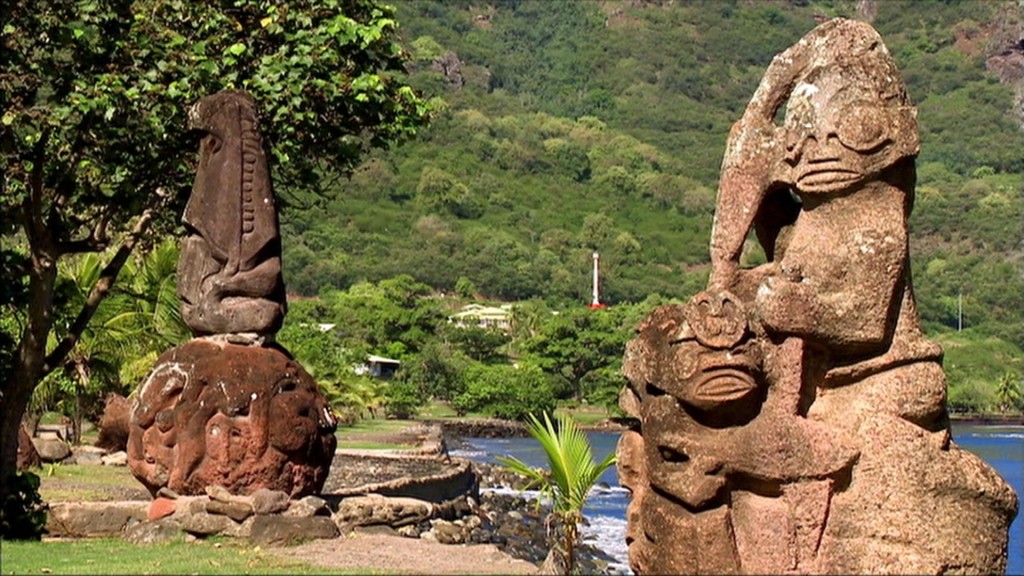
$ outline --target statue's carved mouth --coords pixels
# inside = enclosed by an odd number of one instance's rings
[[[834,163],[815,165],[810,167],[801,173],[796,182],[797,186],[801,191],[814,192],[828,192],[841,190],[862,179],[863,175],[859,172]]]
[[[742,398],[756,389],[756,383],[750,374],[745,370],[733,368],[717,368],[701,375],[691,388],[685,400],[693,405],[704,410],[713,410]]]

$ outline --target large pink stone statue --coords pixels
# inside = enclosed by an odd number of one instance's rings
[[[724,161],[711,244],[712,273],[708,289],[683,306],[670,304],[651,313],[627,348],[624,370],[629,382],[620,399],[623,408],[641,422],[638,429],[624,433],[619,446],[620,481],[632,491],[627,538],[631,565],[637,573],[863,574],[868,573],[993,573],[1005,571],[1008,526],[1017,513],[1017,496],[987,464],[950,441],[941,347],[925,338],[920,329],[910,280],[907,221],[913,201],[918,136],[915,111],[881,37],[867,24],[837,18],[820,26],[773,61],[741,120],[732,128]],[[769,262],[749,270],[739,266],[742,245],[752,230],[762,245]]]
[[[183,219],[189,234],[183,244],[178,271],[178,293],[182,300],[182,316],[196,338],[163,354],[134,397],[129,427],[128,458],[133,474],[155,495],[163,486],[181,494],[202,494],[207,486],[220,485],[237,494],[247,494],[261,488],[284,491],[295,497],[320,491],[325,482],[336,447],[336,419],[313,379],[273,338],[283,320],[286,306],[280,264],[280,239],[268,168],[253,100],[242,92],[222,92],[202,99],[190,112],[191,127],[203,132],[196,182]]]

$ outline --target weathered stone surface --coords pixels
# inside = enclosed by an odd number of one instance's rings
[[[182,218],[189,234],[182,246],[178,272],[178,294],[182,301],[182,317],[196,336],[235,333],[273,334],[280,328],[286,309],[285,290],[281,274],[281,248],[276,209],[254,101],[246,94],[239,92],[221,92],[201,99],[189,113],[190,128],[204,132],[200,147],[200,160],[192,193]]]
[[[129,429],[129,424],[131,404],[127,398],[118,394],[109,394],[106,399],[104,410],[99,423],[99,433],[96,446],[103,448],[109,452],[126,451]]]
[[[431,522],[432,526],[431,531],[434,535],[433,539],[442,544],[460,544],[466,542],[466,536],[463,532],[463,527],[449,521],[439,519]]]
[[[252,492],[252,506],[257,514],[270,514],[280,512],[286,510],[289,505],[289,495],[278,490],[260,489]]]
[[[233,494],[224,487],[219,485],[209,485],[204,488],[204,492],[213,500],[228,503],[241,502],[239,503],[251,504],[252,501],[251,497]]]
[[[236,345],[213,339],[195,339],[165,353],[137,392],[133,407],[128,457],[133,474],[154,494],[163,486],[181,494],[202,494],[207,486],[220,485],[232,494],[247,494],[263,488],[282,491],[294,497],[319,491],[325,481],[336,446],[334,415],[310,375],[280,348]]]
[[[156,494],[157,497],[161,497],[173,500],[176,500],[180,498],[180,495],[172,490],[164,486],[159,489]]]
[[[253,542],[271,544],[292,544],[308,540],[337,538],[340,534],[338,526],[329,518],[322,516],[315,516],[303,518],[278,515],[260,515],[254,517],[249,536]]]
[[[226,516],[218,514],[212,514],[205,512],[197,512],[191,511],[190,513],[174,517],[181,522],[182,529],[192,534],[202,536],[206,536],[218,534],[227,530],[230,525],[235,524],[232,520]]]
[[[307,496],[301,499],[291,502],[284,514],[288,516],[305,517],[317,515],[330,515],[330,511],[325,500],[315,496]]]
[[[71,449],[69,445],[62,440],[56,439],[34,438],[32,442],[37,453],[41,461],[45,463],[51,463],[63,461],[71,455]]]
[[[158,520],[138,523],[131,526],[127,529],[124,537],[126,541],[135,544],[154,544],[173,540],[181,534],[182,528],[180,522],[172,518],[163,518]]]
[[[61,502],[51,503],[46,526],[49,535],[56,537],[79,537],[120,536],[129,526],[146,520],[149,502],[131,501],[129,502]]]
[[[207,513],[224,515],[230,518],[236,522],[242,522],[254,513],[252,505],[244,502],[224,502],[212,500],[207,503],[206,509]]]
[[[147,516],[148,521],[155,521],[173,514],[177,508],[175,500],[161,497],[156,497],[150,504]]]
[[[339,526],[363,526],[383,524],[396,528],[409,524],[414,524],[432,517],[434,507],[431,503],[412,498],[400,497],[387,497],[375,494],[350,497],[342,500],[337,511],[332,517]]]
[[[128,457],[126,451],[118,451],[101,457],[102,464],[106,466],[126,466],[128,463]]]
[[[32,437],[22,425],[19,429],[18,445],[16,465],[18,470],[27,470],[40,467],[42,463],[40,456],[35,447]]]
[[[629,382],[619,404],[641,424],[620,438],[619,465],[621,483],[632,491],[627,539],[632,567],[638,573],[997,573],[1005,570],[1007,530],[1018,509],[1015,494],[989,467],[950,442],[941,348],[922,335],[911,289],[907,224],[912,201],[918,140],[916,113],[880,36],[866,24],[838,19],[821,25],[773,61],[741,120],[731,130],[724,161],[711,243],[712,274],[708,288],[685,305],[668,305],[652,311],[628,346],[623,368]],[[741,247],[753,229],[769,261],[750,270],[739,267]]]
[[[104,455],[91,452],[74,453],[74,462],[79,465],[90,466],[103,466],[103,461],[102,459]]]

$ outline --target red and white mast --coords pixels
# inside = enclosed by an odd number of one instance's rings
[[[593,254],[593,273],[592,296],[592,302],[589,307],[592,309],[600,309],[606,307],[600,302],[599,293],[599,254],[595,251]]]

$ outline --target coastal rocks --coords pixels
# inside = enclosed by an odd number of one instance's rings
[[[212,338],[192,340],[164,354],[138,391],[132,413],[128,458],[133,473],[153,494],[165,486],[181,494],[201,494],[206,486],[220,485],[232,493],[251,493],[261,488],[283,491],[294,497],[318,492],[326,479],[337,441],[333,434],[336,423],[328,405],[310,375],[281,349],[258,346],[244,346]]]
[[[357,526],[386,525],[396,528],[418,523],[431,518],[434,513],[434,507],[431,503],[413,498],[401,497],[394,497],[390,498],[376,494],[371,494],[364,496],[357,496],[346,498],[340,502],[338,511],[334,514],[333,518],[336,523],[347,531]]]
[[[522,423],[507,420],[493,419],[475,419],[471,420],[437,421],[428,421],[429,424],[442,426],[445,438],[450,443],[457,443],[459,438],[519,438],[528,437],[528,433]]]

